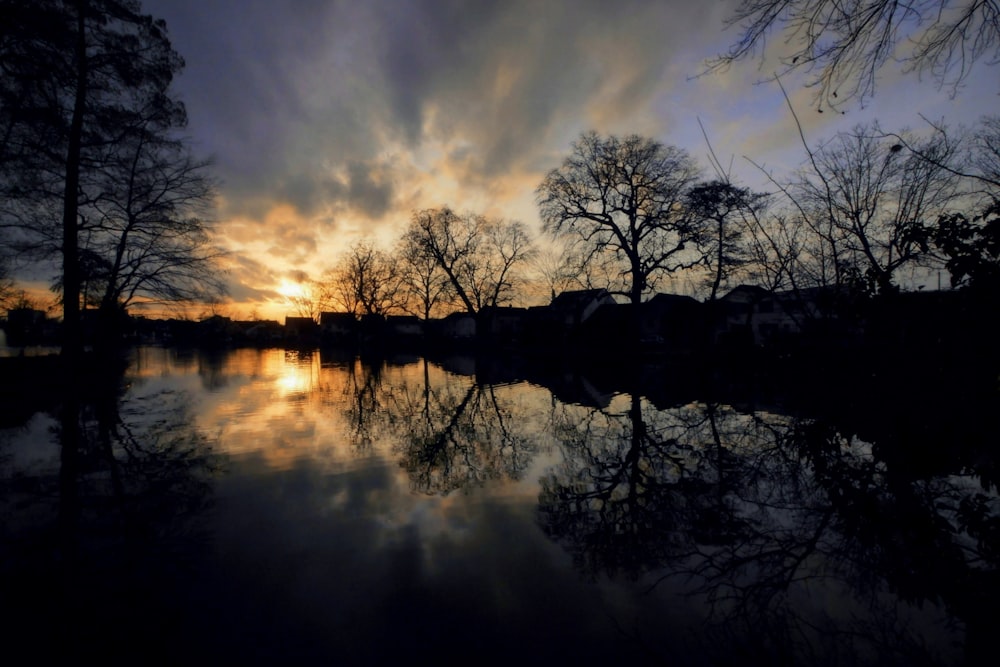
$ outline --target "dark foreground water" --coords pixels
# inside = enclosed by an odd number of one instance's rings
[[[210,354],[146,348],[136,351],[122,383],[97,383],[69,422],[57,408],[0,432],[0,571],[3,653],[36,663],[313,664],[710,664],[897,665],[985,663],[996,653],[999,504],[990,462],[949,458],[939,465],[909,465],[893,428],[877,429],[890,444],[867,441],[854,432],[780,408],[697,400],[667,400],[606,389],[571,371],[552,374],[546,382],[486,381],[469,358],[430,363],[417,358],[371,363],[320,351],[246,350]],[[939,445],[952,453],[977,435],[959,427]],[[920,432],[920,425],[899,424],[898,433]]]

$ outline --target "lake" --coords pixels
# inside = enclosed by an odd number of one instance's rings
[[[36,662],[232,664],[534,663],[571,664],[963,664],[994,653],[1000,522],[993,449],[980,448],[983,425],[887,415],[866,425],[807,414],[778,397],[750,402],[689,391],[660,367],[629,391],[566,367],[521,374],[518,361],[461,357],[365,359],[328,350],[241,349],[211,352],[146,347],[133,350],[123,376],[94,382],[70,421],[53,409],[0,432],[0,569],[7,655],[33,655]]]

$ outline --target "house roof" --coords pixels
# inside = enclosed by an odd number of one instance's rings
[[[721,301],[731,301],[739,299],[749,299],[756,300],[764,298],[768,296],[770,292],[764,288],[752,285],[739,285],[720,298]]]
[[[561,293],[552,300],[550,307],[559,310],[563,310],[574,311],[593,302],[594,301],[610,297],[609,292],[604,288],[594,289],[566,291]]]

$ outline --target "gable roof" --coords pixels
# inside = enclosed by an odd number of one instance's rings
[[[595,301],[610,297],[609,292],[603,288],[593,289],[565,291],[561,293],[552,300],[550,307],[559,310],[574,311]]]
[[[769,291],[762,287],[751,285],[738,285],[718,300],[723,301],[748,300],[760,300],[770,295]]]

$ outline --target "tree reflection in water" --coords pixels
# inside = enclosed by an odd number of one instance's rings
[[[89,378],[86,396],[65,399],[56,425],[51,428],[61,452],[56,469],[15,471],[2,477],[5,536],[0,542],[4,606],[17,612],[6,629],[37,651],[35,660],[78,661],[109,655],[124,655],[133,649],[170,655],[171,629],[164,621],[183,617],[180,602],[164,599],[165,581],[185,578],[187,565],[208,538],[199,536],[199,520],[211,503],[212,478],[219,473],[224,460],[215,452],[212,439],[194,428],[191,407],[185,394],[133,393],[125,400],[122,376],[111,373]]]
[[[937,653],[963,637],[967,656],[987,655],[989,627],[995,628],[996,613],[985,613],[997,588],[996,516],[1000,508],[996,495],[977,492],[965,477],[906,478],[889,474],[870,446],[820,423],[765,413],[745,414],[725,405],[697,403],[660,410],[636,395],[621,398],[605,411],[562,405],[554,430],[565,460],[541,481],[539,517],[547,533],[567,547],[579,567],[592,577],[622,575],[648,583],[650,590],[669,585],[704,602],[709,620],[699,651],[805,664],[949,662],[957,656]],[[949,614],[960,620],[962,627],[947,626]]]
[[[428,494],[443,494],[480,485],[490,480],[520,480],[538,450],[540,433],[531,430],[531,420],[526,417],[517,389],[492,384],[486,385],[473,380],[432,382],[430,369],[425,359],[422,385],[401,387],[393,413],[397,421],[397,447],[401,466],[409,473],[413,490]]]

